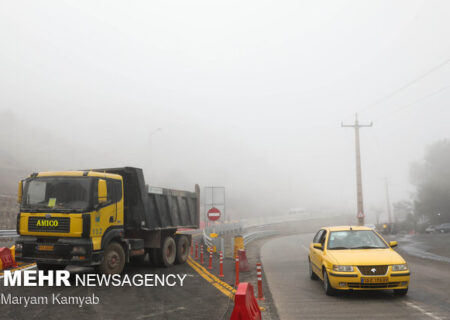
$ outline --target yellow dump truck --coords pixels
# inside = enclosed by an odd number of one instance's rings
[[[34,173],[19,183],[18,196],[20,211],[17,217],[17,232],[20,236],[15,243],[16,260],[27,262],[36,262],[39,269],[48,269],[64,267],[68,265],[95,266],[101,273],[110,274],[121,273],[126,263],[132,260],[143,260],[147,254],[151,262],[155,265],[168,267],[175,263],[185,263],[191,242],[191,235],[177,233],[178,228],[199,228],[200,197],[198,184],[193,192],[151,187],[145,184],[142,169],[130,167],[104,169]]]

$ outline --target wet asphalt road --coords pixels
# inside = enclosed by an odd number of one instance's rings
[[[85,305],[80,308],[76,305],[45,304],[28,306],[0,304],[0,319],[75,319],[79,320],[106,319],[198,319],[219,319],[228,309],[229,299],[209,284],[187,264],[177,265],[170,268],[154,268],[146,265],[130,265],[124,272],[129,275],[150,273],[157,274],[187,274],[183,287],[178,285],[171,287],[167,286],[147,287],[143,286],[105,287],[84,287],[80,286],[62,287],[6,287],[0,286],[0,292],[4,294],[10,293],[17,296],[48,296],[51,303],[51,295],[59,293],[63,296],[90,296],[94,294],[99,297],[101,303],[94,305]]]
[[[405,254],[401,249],[401,242],[399,251],[407,261],[412,273],[409,291],[406,297],[393,296],[392,291],[375,291],[343,293],[333,297],[326,296],[320,280],[314,281],[309,279],[308,272],[307,248],[314,234],[303,234],[277,238],[266,242],[261,249],[261,257],[265,273],[280,319],[436,319],[450,319],[450,263],[423,259]]]

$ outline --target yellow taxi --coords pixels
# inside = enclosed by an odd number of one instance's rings
[[[393,289],[395,294],[407,295],[410,278],[410,271],[406,262],[393,248],[397,246],[397,241],[386,242],[376,231],[368,227],[358,226],[340,226],[338,227],[325,227],[319,230],[313,239],[309,249],[309,270],[310,278],[314,280],[319,278],[323,281],[325,293],[330,296],[341,290],[378,290]]]

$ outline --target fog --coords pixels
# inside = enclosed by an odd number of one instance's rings
[[[374,221],[374,209],[385,210],[384,178],[389,178],[392,202],[409,198],[414,190],[409,180],[410,163],[422,160],[426,145],[450,136],[448,99],[450,83],[450,3],[442,1],[230,1],[222,2],[200,1],[68,1],[22,2],[0,1],[0,174],[2,193],[15,194],[17,179],[33,171],[123,166],[142,167],[148,184],[190,190],[196,182],[203,186],[226,186],[228,212],[235,217],[286,214],[290,208],[356,212],[354,133],[350,128],[341,128],[341,122],[351,124],[357,111],[361,123],[375,122],[373,127],[360,129],[365,206],[368,219]]]

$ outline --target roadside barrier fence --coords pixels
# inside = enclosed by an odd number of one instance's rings
[[[0,238],[13,238],[18,237],[18,233],[17,235],[16,230],[12,229],[14,230],[0,230]]]

